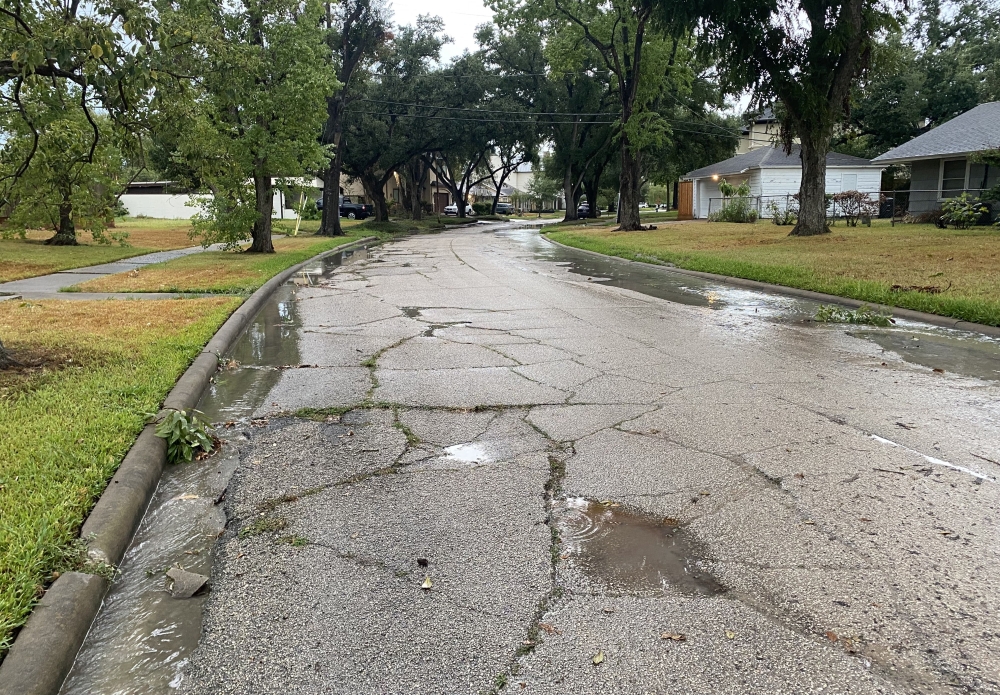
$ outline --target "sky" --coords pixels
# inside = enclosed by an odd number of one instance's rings
[[[431,14],[441,17],[444,21],[446,33],[453,41],[442,49],[442,60],[446,62],[451,58],[459,55],[466,49],[471,51],[476,48],[474,36],[476,27],[491,20],[492,12],[484,6],[481,0],[437,0],[432,3],[425,0],[390,0],[394,13],[394,23],[398,25],[414,24],[420,14]]]

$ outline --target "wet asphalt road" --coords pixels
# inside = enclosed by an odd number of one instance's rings
[[[518,241],[477,228],[406,239],[374,250],[370,258],[341,268],[320,285],[296,290],[298,350],[288,362],[312,366],[282,371],[251,423],[229,429],[240,459],[226,494],[227,529],[219,541],[200,645],[176,682],[185,693],[721,693],[1000,693],[1000,550],[998,544],[1000,433],[997,383],[933,372],[846,333],[680,304],[594,282],[534,258]]]

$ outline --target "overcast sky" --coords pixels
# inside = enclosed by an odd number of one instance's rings
[[[398,25],[414,24],[420,14],[431,14],[441,17],[445,24],[445,32],[453,41],[442,49],[442,57],[444,61],[461,54],[464,49],[472,50],[476,48],[474,36],[476,27],[491,20],[493,14],[478,0],[437,0],[432,3],[425,0],[390,0],[394,10],[394,22]]]

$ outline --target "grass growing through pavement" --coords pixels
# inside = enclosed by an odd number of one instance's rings
[[[189,247],[196,244],[189,239],[190,223],[186,220],[127,219],[117,221],[116,231],[125,231],[129,233],[128,246],[96,244],[87,232],[78,232],[79,246],[71,247],[48,247],[43,242],[53,235],[51,231],[30,231],[25,239],[0,239],[0,283],[42,275],[69,269],[109,262],[161,250]]]
[[[822,292],[868,302],[917,310],[990,325],[1000,325],[1000,231],[994,228],[939,229],[931,225],[891,225],[879,220],[871,228],[835,226],[832,234],[813,237],[788,237],[789,227],[780,227],[765,221],[753,225],[699,222],[662,223],[657,230],[637,232],[613,232],[613,222],[596,226],[553,225],[548,232],[553,240],[572,246],[634,260],[661,260],[684,268]]]
[[[240,298],[217,298],[150,301],[53,301],[0,303],[0,335],[19,361],[32,367],[0,372],[0,657],[4,654],[17,627],[22,624],[52,572],[72,569],[79,561],[78,528],[144,424],[143,412],[156,410],[175,381],[223,321],[240,304]]]
[[[74,286],[74,289],[86,292],[172,292],[251,293],[276,274],[319,253],[372,234],[366,232],[364,224],[347,229],[343,237],[320,237],[309,234],[274,239],[275,254],[250,254],[222,251],[209,251],[151,265],[132,271],[99,278]]]

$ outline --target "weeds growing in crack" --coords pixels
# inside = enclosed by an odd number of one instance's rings
[[[550,566],[551,588],[539,601],[528,627],[525,638],[515,651],[514,656],[507,670],[496,677],[493,688],[484,695],[498,695],[520,671],[519,660],[531,653],[543,641],[541,625],[543,617],[549,612],[553,603],[563,596],[563,590],[557,583],[557,569],[561,553],[561,539],[553,514],[555,500],[561,495],[566,471],[565,462],[557,456],[550,454],[548,458],[549,464],[549,476],[544,486],[544,494],[547,511],[546,522],[550,530]]]
[[[313,408],[301,408],[291,413],[292,418],[293,417],[318,421],[324,421],[330,418],[338,418],[338,419],[355,408],[355,406],[343,406],[341,407]]]
[[[304,537],[296,535],[287,535],[279,538],[278,542],[285,543],[294,547],[303,547],[309,544],[309,540]]]
[[[395,407],[393,410],[393,426],[401,431],[406,438],[407,444],[409,446],[414,446],[421,443],[422,440],[413,432],[411,428],[401,421],[399,417],[399,408]]]
[[[278,508],[279,506],[297,501],[301,498],[317,494],[327,489],[326,484],[305,489],[297,493],[288,493],[275,498],[266,499],[258,505],[258,509],[262,512],[271,512]]]
[[[241,528],[238,534],[239,539],[244,539],[267,533],[271,533],[282,530],[287,526],[287,522],[284,518],[278,517],[262,516],[252,523]]]

